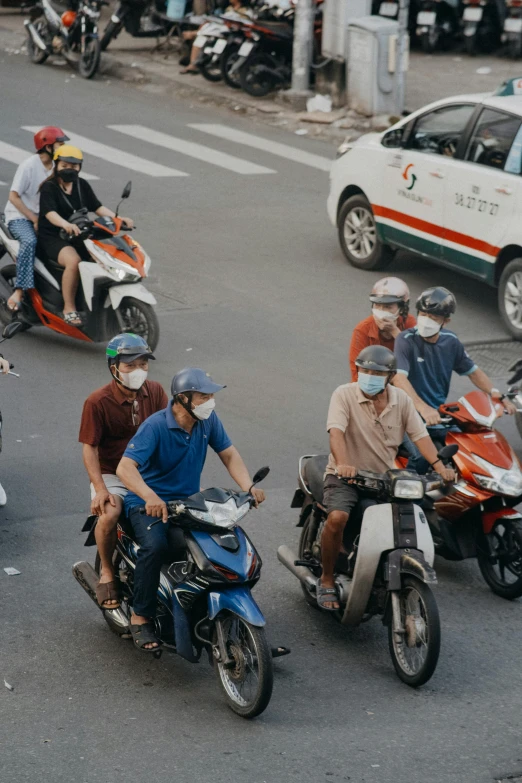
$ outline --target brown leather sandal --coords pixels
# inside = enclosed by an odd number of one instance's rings
[[[121,606],[120,597],[115,580],[110,582],[102,583],[99,582],[96,588],[96,597],[100,608],[108,610],[119,608]],[[117,604],[105,605],[108,601],[117,601]]]

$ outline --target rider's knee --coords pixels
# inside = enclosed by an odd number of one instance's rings
[[[339,511],[332,511],[328,516],[327,521],[327,525],[330,530],[338,533],[343,531],[345,527],[348,520],[348,516],[345,512]]]
[[[121,512],[121,508],[117,506],[115,507],[108,503],[107,503],[104,509],[104,513],[99,516],[97,525],[99,525],[109,531],[115,528]]]

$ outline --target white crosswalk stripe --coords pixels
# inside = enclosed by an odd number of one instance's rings
[[[253,175],[277,173],[275,170],[258,165],[246,160],[219,151],[210,147],[176,137],[139,125],[109,125],[108,128],[138,139],[144,142],[154,144],[197,159],[242,175]]]
[[[64,129],[65,133],[70,137],[71,143],[81,148],[83,152],[106,161],[133,171],[146,174],[153,177],[181,177],[190,176],[186,173],[145,159],[125,152],[119,149],[95,141],[69,130]],[[23,126],[23,129],[34,133],[39,128],[31,126]]]
[[[33,154],[25,150],[4,142],[0,142],[0,158],[10,162],[17,166]],[[82,177],[88,180],[98,180],[98,177],[82,172]],[[0,184],[4,185],[8,183],[1,182]],[[36,128],[37,131],[40,128]]]
[[[220,124],[205,124],[198,123],[187,125],[191,128],[238,144],[252,147],[292,161],[300,163],[326,172],[330,171],[332,163],[330,159],[284,144],[248,133]]]

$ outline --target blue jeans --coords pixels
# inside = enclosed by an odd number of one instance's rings
[[[16,278],[15,287],[24,290],[34,288],[34,265],[37,239],[32,221],[25,219],[21,219],[11,220],[8,224],[9,230],[15,239],[20,242],[20,246],[16,264],[17,273]]]
[[[140,513],[140,507],[133,507],[128,514],[134,533],[135,539],[140,546],[134,576],[134,591],[133,610],[136,615],[151,618],[155,618],[161,566],[166,559],[169,550],[168,546],[167,527],[161,520]],[[158,522],[150,530],[146,529],[152,522]]]
[[[407,469],[415,471],[420,475],[424,475],[432,469],[429,463],[421,454],[419,450],[406,434],[403,443],[410,455],[407,465]],[[445,444],[445,439],[448,429],[445,427],[427,427],[427,430],[438,452]]]

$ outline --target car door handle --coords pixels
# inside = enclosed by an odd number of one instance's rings
[[[428,173],[433,177],[441,179],[444,178],[444,174],[443,174],[439,171],[432,171]]]
[[[511,188],[504,186],[498,186],[494,188],[496,192],[501,193],[507,195],[511,195],[512,193],[513,192]]]

